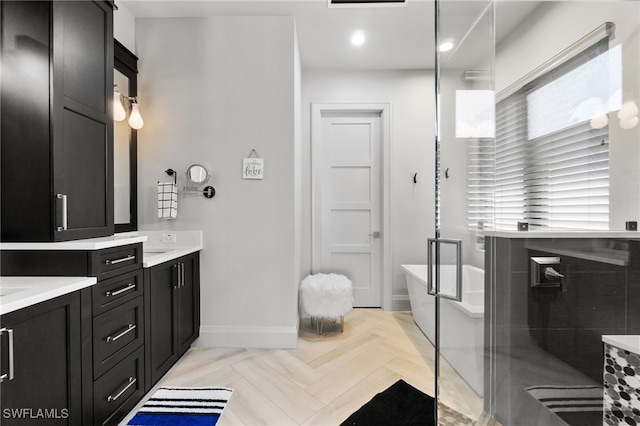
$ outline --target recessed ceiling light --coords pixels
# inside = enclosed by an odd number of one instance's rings
[[[363,32],[361,31],[357,31],[352,35],[351,39],[351,43],[356,46],[358,46],[362,45],[365,41],[365,36]]]
[[[449,51],[454,47],[454,43],[451,41],[446,41],[441,44],[440,45],[438,50],[441,52],[445,52]]]

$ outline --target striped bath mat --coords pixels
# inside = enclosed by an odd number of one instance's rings
[[[212,426],[216,424],[231,396],[232,389],[220,387],[160,387],[139,410],[127,425],[134,426],[163,425],[206,426]]]
[[[552,412],[561,418],[568,424],[574,426],[581,426],[602,425],[603,413],[603,386],[557,386],[547,385],[545,386],[534,386],[526,388],[529,393]]]

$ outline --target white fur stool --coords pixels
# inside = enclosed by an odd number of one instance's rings
[[[316,318],[316,334],[323,334],[324,318],[331,318],[335,322],[337,318],[341,318],[341,331],[344,331],[344,316],[352,310],[353,306],[353,293],[352,282],[346,277],[342,275],[332,273],[326,274],[318,273],[320,274],[309,275],[303,280],[300,286],[300,295],[301,313],[310,316],[312,325]]]

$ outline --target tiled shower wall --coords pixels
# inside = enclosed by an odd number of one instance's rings
[[[485,388],[485,396],[495,392],[496,399],[485,399],[486,410],[493,404],[497,419],[504,424],[521,424],[523,417],[532,419],[530,424],[539,424],[539,404],[524,391],[524,387],[539,385],[573,385],[602,384],[603,349],[601,336],[605,334],[640,334],[640,309],[636,309],[640,301],[640,241],[629,241],[629,266],[620,266],[561,255],[561,271],[565,276],[562,289],[546,288],[530,288],[529,257],[534,256],[557,256],[557,254],[527,249],[533,240],[537,247],[552,247],[561,240],[488,237],[486,245],[486,269],[485,330],[485,347],[494,349],[490,362],[493,368],[485,372]],[[582,239],[578,244],[590,248],[592,239]],[[544,420],[553,425],[554,418]],[[490,322],[493,326],[493,334],[489,329]],[[491,303],[496,306],[495,313],[492,308]]]

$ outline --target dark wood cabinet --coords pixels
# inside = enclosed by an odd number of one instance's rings
[[[71,361],[74,381],[79,390],[72,394],[58,386],[44,387],[37,392],[46,393],[50,390],[70,398],[68,413],[76,420],[71,424],[92,425],[117,425],[145,394],[144,344],[145,336],[142,242],[97,250],[3,250],[0,254],[2,274],[20,276],[97,276],[97,283],[76,293],[74,309],[68,316],[74,334],[49,333],[48,322],[53,326],[63,319],[43,318],[31,328],[43,327],[41,330],[28,331],[34,339],[42,339],[43,346],[39,347],[39,354],[32,354],[38,361],[38,367],[33,369],[36,378],[50,374],[58,376],[63,372],[55,362],[49,363],[49,352],[56,356],[62,356],[61,348],[49,347],[52,339],[58,339],[62,342],[75,342],[73,357],[67,354],[64,359]],[[27,388],[17,388],[10,390],[15,396],[25,397],[34,390]],[[13,313],[2,317],[2,326],[9,327],[5,321],[13,320]],[[5,388],[2,387],[3,408],[10,407],[5,405]],[[54,408],[60,406],[50,404],[37,407]],[[3,333],[4,343],[8,338]],[[14,341],[18,337],[14,331]],[[28,408],[34,405],[22,405]]]
[[[200,319],[200,293],[199,270],[199,253],[184,257],[180,259],[182,274],[182,285],[178,288],[177,295],[177,303],[176,318],[178,357],[181,357],[189,349],[191,345],[199,335]]]
[[[0,252],[2,274],[20,276],[96,276],[99,281],[91,287],[2,316],[0,339],[0,376],[9,372],[9,360],[14,359],[15,379],[1,382],[2,408],[47,409],[66,418],[48,419],[46,424],[95,425],[116,425],[179,359],[199,336],[200,318],[200,294],[199,251],[149,268],[142,269],[142,243],[135,243],[122,246],[98,250],[13,250]],[[14,424],[13,420],[3,417],[2,424]],[[12,352],[9,347],[10,333],[13,340]],[[35,421],[18,424],[39,424]]]
[[[81,380],[81,311],[80,292],[74,292],[36,305],[3,315],[1,319],[3,330],[1,335],[0,356],[2,363],[2,375],[7,374],[0,386],[2,398],[2,425],[9,425],[82,425],[81,412],[82,391]],[[11,362],[14,367],[9,371]]]
[[[88,275],[98,277],[98,283],[91,288],[91,316],[84,321],[91,324],[91,350],[86,346],[83,360],[86,373],[83,382],[86,388],[92,388],[93,395],[85,395],[84,404],[86,413],[93,412],[86,417],[95,425],[116,425],[136,404],[145,394],[144,346],[145,331],[144,314],[144,294],[142,260],[142,243],[137,243],[106,249],[87,252]]]
[[[1,241],[61,241],[113,235],[113,124],[109,107],[113,96],[113,10],[111,1],[1,1],[0,7],[2,46],[2,65],[0,103],[2,136],[0,149]]]
[[[147,389],[151,388],[175,363],[188,349],[199,335],[200,319],[200,291],[199,268],[199,253],[195,253],[146,269],[144,278],[145,286],[144,290],[146,323],[146,335],[145,339],[147,378]]]

